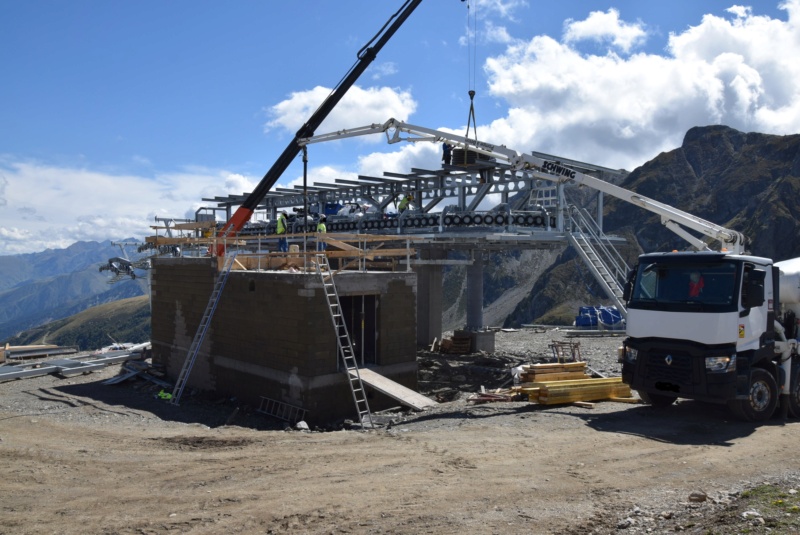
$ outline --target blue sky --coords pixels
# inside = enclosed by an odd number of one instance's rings
[[[144,238],[156,217],[189,217],[202,205],[201,198],[251,191],[297,130],[354,62],[356,53],[403,3],[399,0],[217,2],[184,0],[123,2],[0,1],[0,255],[64,247],[77,240]],[[397,118],[414,124],[464,134],[469,110],[468,90],[474,89],[478,139],[523,151],[536,150],[616,168],[631,169],[678,145],[691,126],[723,123],[744,131],[791,134],[800,129],[800,0],[735,4],[729,1],[612,1],[535,2],[531,0],[424,0],[317,133]],[[432,146],[388,146],[378,137],[315,145],[309,148],[309,174],[313,182],[437,165],[438,149]],[[281,178],[282,187],[298,181],[303,174],[299,160]]]

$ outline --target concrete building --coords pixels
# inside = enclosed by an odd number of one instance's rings
[[[358,419],[346,375],[342,370],[330,311],[320,277],[315,273],[249,269],[235,269],[230,272],[187,382],[187,387],[234,397],[257,408],[263,397],[306,410],[306,421],[313,424],[347,418]],[[359,367],[366,365],[381,375],[414,390],[417,386],[416,343],[416,275],[412,272],[345,271],[335,275],[335,282]],[[164,366],[170,379],[178,377],[209,302],[222,262],[216,257],[192,258],[162,258],[154,259],[152,271],[152,336],[153,362]],[[368,388],[366,394],[372,411],[398,405],[396,401]]]

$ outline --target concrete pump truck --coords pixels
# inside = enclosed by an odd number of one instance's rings
[[[663,224],[690,244],[690,251],[643,254],[630,274],[619,299],[625,303],[626,338],[620,352],[623,381],[631,386],[645,402],[655,406],[667,406],[682,398],[725,404],[740,418],[749,421],[763,421],[771,418],[779,404],[784,418],[790,413],[800,419],[800,358],[798,354],[798,319],[800,315],[800,258],[779,262],[746,254],[744,235],[675,208],[570,168],[560,163],[477,140],[390,119],[386,122],[297,140],[301,145],[383,132],[389,144],[402,141],[445,143],[509,165],[510,169],[556,183],[584,185],[658,214]],[[718,242],[719,250],[714,252],[707,243],[689,230]]]
[[[623,381],[631,385],[643,400],[655,406],[668,406],[680,397],[727,404],[739,418],[750,421],[765,421],[773,415],[780,400],[783,417],[789,412],[800,418],[800,364],[797,353],[797,318],[800,313],[800,258],[774,263],[771,259],[723,251],[708,251],[657,253],[641,255],[624,292],[627,305],[627,336],[621,353]]]

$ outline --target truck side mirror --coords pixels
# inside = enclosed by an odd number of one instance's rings
[[[632,283],[629,279],[625,284],[623,291],[623,301],[628,302],[631,296],[632,290]]]
[[[628,302],[631,296],[633,284],[635,278],[636,270],[634,269],[629,271],[626,282],[623,289],[623,301]]]

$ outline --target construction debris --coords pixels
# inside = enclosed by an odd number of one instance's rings
[[[17,379],[53,374],[63,377],[87,373],[103,368],[109,365],[131,360],[142,358],[143,352],[150,349],[150,342],[139,344],[125,351],[114,351],[99,355],[91,355],[71,358],[23,362],[13,365],[6,364],[0,367],[0,382]]]
[[[560,341],[553,341],[549,346],[552,350],[554,359],[558,362],[577,362],[582,361],[580,350],[580,342]]]
[[[63,347],[56,345],[49,344],[37,345],[13,346],[5,343],[5,347],[0,347],[0,362],[4,362],[7,359],[15,359],[38,358],[77,353],[78,349],[74,347]]]

